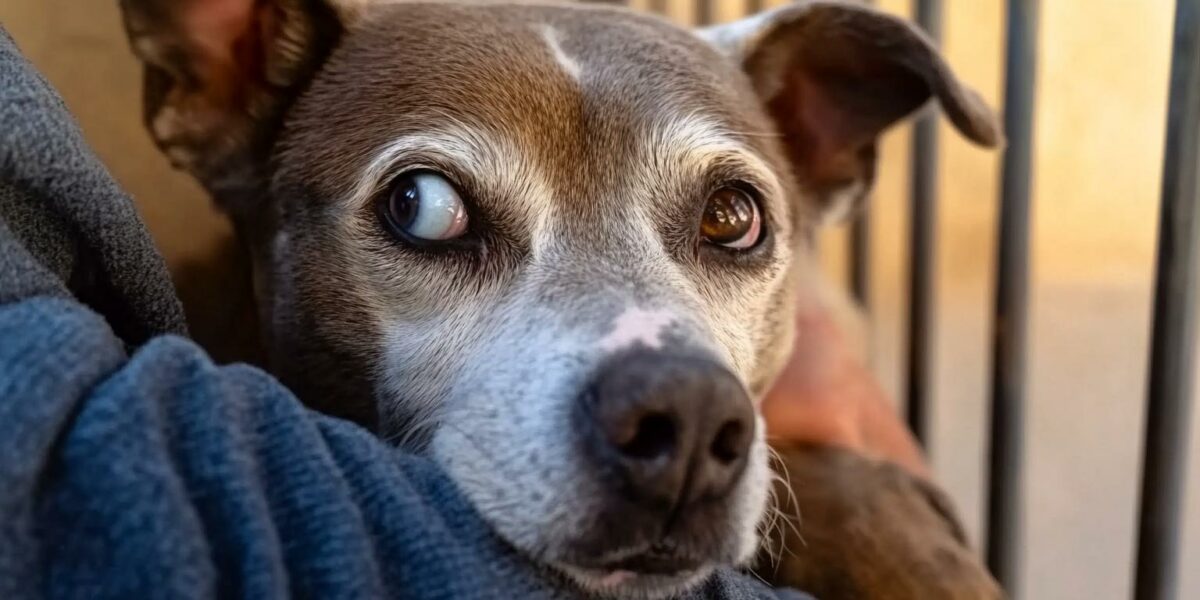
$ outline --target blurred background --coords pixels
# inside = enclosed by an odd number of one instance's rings
[[[1053,600],[1127,598],[1131,587],[1156,230],[1173,4],[1170,0],[1057,0],[1042,3],[1037,69],[1026,466],[1026,531],[1021,598]],[[191,179],[173,171],[154,149],[140,123],[140,72],[127,46],[115,2],[64,0],[3,0],[0,19],[32,61],[60,91],[94,148],[135,200],[180,283],[194,332],[201,341],[216,339],[240,321],[222,284],[238,277],[221,259],[230,252],[231,229]],[[972,148],[943,123],[940,128],[937,312],[930,448],[937,476],[956,501],[974,540],[979,543],[984,503],[990,320],[995,252],[999,155]],[[871,208],[870,269],[873,361],[886,387],[899,399],[904,389],[909,126],[890,132],[883,141],[879,181]],[[943,50],[960,77],[998,107],[1002,90],[1004,9],[1001,0],[947,0],[944,8]],[[1200,598],[1200,445],[1193,434],[1184,530],[1181,598]],[[824,262],[836,279],[846,273],[846,231],[833,228],[823,239]],[[654,7],[687,24],[697,17],[691,0],[655,0]],[[734,20],[747,11],[741,0],[716,0],[716,20]],[[878,1],[882,9],[908,16],[909,0]],[[1193,432],[1200,433],[1200,412],[1193,412]],[[650,9],[650,0],[632,0],[635,8]]]

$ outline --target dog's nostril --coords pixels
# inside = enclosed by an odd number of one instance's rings
[[[620,446],[621,451],[629,457],[639,459],[650,459],[669,455],[673,452],[676,441],[676,428],[672,419],[667,415],[660,413],[652,413],[642,417],[638,422],[636,432],[630,440]]]
[[[722,425],[714,438],[710,448],[711,454],[722,463],[729,464],[740,458],[746,446],[743,439],[745,432],[745,425],[740,420],[731,420]]]

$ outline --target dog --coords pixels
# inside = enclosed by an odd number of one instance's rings
[[[358,422],[397,444],[438,460],[494,530],[517,550],[565,575],[587,593],[657,599],[690,588],[718,566],[743,564],[755,554],[771,481],[764,427],[756,406],[790,353],[794,291],[811,276],[812,236],[828,216],[855,210],[872,184],[877,136],[934,98],[961,135],[986,147],[1001,141],[995,117],[977,95],[961,84],[927,38],[905,21],[853,2],[804,2],[697,32],[614,6],[527,1],[201,0],[122,0],[127,34],[145,69],[144,123],[173,165],[194,175],[230,217],[250,253],[269,368],[313,408]]]

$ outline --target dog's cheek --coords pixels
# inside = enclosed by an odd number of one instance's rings
[[[705,303],[705,316],[714,342],[725,356],[729,364],[747,386],[754,398],[760,396],[778,371],[790,347],[792,321],[790,314],[793,283],[787,267],[786,256],[781,256],[777,262],[765,271],[753,274],[747,274],[728,282],[719,277],[707,276],[699,289]]]
[[[771,503],[771,481],[774,475],[769,462],[769,450],[765,435],[766,423],[759,415],[756,419],[756,437],[743,478],[738,497],[735,502],[734,518],[740,520],[735,526],[739,542],[737,548],[735,562],[739,564],[746,564],[753,558],[759,547],[764,522]],[[774,526],[786,526],[781,524],[770,523]]]
[[[590,511],[581,508],[582,494],[573,493],[581,487],[578,482],[564,481],[560,475],[576,468],[568,465],[571,452],[547,452],[548,448],[515,442],[514,437],[480,430],[478,425],[470,422],[439,427],[432,443],[434,458],[449,474],[479,513],[500,536],[520,550],[540,560],[552,560],[579,527],[578,517]],[[538,433],[528,432],[523,438],[532,440],[538,437]]]
[[[754,326],[755,346],[755,369],[746,380],[752,396],[758,402],[766,394],[784,368],[792,352],[795,334],[796,278],[790,275],[779,282],[771,295],[766,308]]]
[[[589,471],[574,450],[570,417],[576,382],[569,360],[539,355],[556,346],[551,332],[512,326],[494,329],[492,343],[481,345],[465,362],[458,380],[449,394],[432,442],[432,453],[488,523],[512,545],[541,559],[552,560],[586,524],[582,520],[595,512],[591,502],[603,494],[596,483],[584,475]]]

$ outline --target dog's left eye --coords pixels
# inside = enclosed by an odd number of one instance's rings
[[[709,197],[701,221],[701,235],[706,242],[728,248],[740,250],[750,248],[756,245],[762,236],[762,221],[758,204],[744,191],[730,186],[718,190]]]
[[[459,194],[451,183],[440,175],[430,171],[417,171],[403,174],[394,181],[382,207],[384,221],[393,234],[410,241],[431,242],[451,240],[464,234],[467,229],[468,218],[465,206]]]

